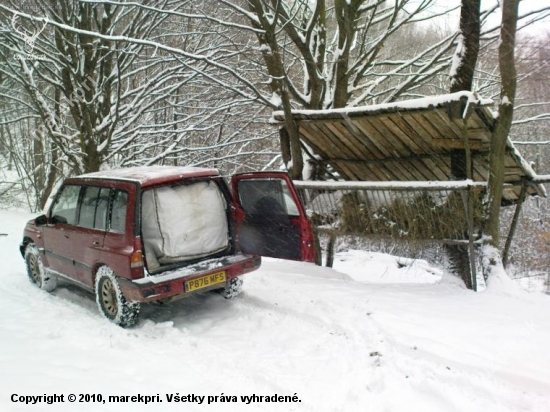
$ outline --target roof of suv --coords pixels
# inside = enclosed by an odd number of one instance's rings
[[[219,172],[215,169],[193,167],[173,166],[142,166],[138,167],[134,167],[108,170],[85,174],[76,177],[76,179],[119,180],[138,182],[143,187],[156,185],[175,181],[188,178],[202,177],[219,176]]]

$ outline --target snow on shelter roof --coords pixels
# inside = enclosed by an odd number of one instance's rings
[[[466,136],[471,151],[473,166],[473,180],[487,182],[489,173],[489,160],[490,140],[495,121],[494,115],[490,108],[492,100],[482,99],[472,92],[462,92],[377,105],[326,110],[293,110],[292,115],[299,128],[300,138],[313,152],[321,167],[329,166],[346,180],[357,181],[385,182],[390,181],[453,181],[451,175],[451,159],[464,152]],[[521,189],[521,182],[532,180],[536,174],[508,138],[505,159],[505,176],[504,201],[511,202],[518,200]],[[530,184],[527,190],[528,194],[546,195],[541,185]],[[282,111],[275,111],[271,122],[283,126],[284,116]]]
[[[92,179],[101,179],[122,180],[138,182],[143,186],[151,186],[183,179],[187,178],[200,177],[218,176],[219,172],[214,169],[178,166],[140,166],[135,167],[107,170],[81,175],[77,178]]]

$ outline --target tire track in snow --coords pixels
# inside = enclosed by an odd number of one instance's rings
[[[164,334],[170,335],[170,341],[180,341],[185,353],[185,370],[192,376],[196,376],[208,379],[213,373],[215,368],[216,384],[220,390],[217,394],[211,390],[207,393],[199,393],[203,395],[219,395],[223,393],[230,396],[238,396],[239,403],[224,403],[225,406],[235,405],[242,409],[243,404],[240,400],[240,395],[274,395],[293,396],[295,392],[290,392],[287,388],[274,384],[268,377],[261,379],[249,375],[246,368],[240,367],[244,359],[236,359],[234,354],[222,350],[220,353],[220,345],[214,341],[212,337],[202,335],[196,336],[191,335],[184,327],[183,331],[171,321],[159,323],[149,320],[141,328],[147,335],[158,336],[159,329]],[[313,412],[318,409],[307,405],[301,397],[302,402],[295,404],[283,403],[277,404],[278,410],[294,412],[300,411]],[[265,410],[265,405],[261,403],[245,405],[256,410]],[[221,356],[214,356],[211,354],[221,354]],[[242,388],[254,388],[248,390]]]
[[[549,386],[541,387],[541,382],[525,380],[505,371],[495,373],[494,367],[481,368],[472,357],[472,364],[457,361],[428,349],[422,349],[424,336],[403,336],[397,331],[385,331],[384,324],[376,318],[376,309],[372,319],[372,327],[385,341],[381,359],[381,366],[378,387],[389,386],[383,390],[394,391],[399,389],[405,398],[411,392],[420,403],[424,401],[434,410],[457,411],[456,404],[471,405],[468,409],[473,411],[496,410],[504,412],[513,412],[520,410],[541,411],[546,409],[534,405],[545,405],[544,399],[529,394],[532,398],[526,399],[525,387],[538,387],[540,394],[545,393]],[[489,401],[483,397],[488,393],[507,394],[501,398]],[[483,354],[473,354],[479,358],[479,363],[484,361]],[[524,404],[530,404],[530,408],[524,408]],[[459,359],[465,359],[465,355],[460,355]],[[468,393],[463,389],[468,387]],[[450,349],[441,348],[446,351]]]
[[[365,314],[365,319],[361,330],[346,329],[334,324],[328,324],[319,319],[293,311],[289,313],[290,309],[274,305],[252,296],[245,295],[243,299],[235,300],[235,304],[248,313],[252,309],[254,313],[260,313],[267,317],[273,318],[286,328],[298,330],[312,338],[311,345],[328,346],[334,348],[338,351],[336,360],[347,359],[346,372],[357,377],[340,377],[340,379],[347,380],[350,386],[347,397],[352,399],[360,405],[373,391],[380,381],[381,354],[386,353],[386,340],[381,331],[377,329],[370,318],[370,314]],[[331,410],[335,411],[344,410],[336,406]],[[374,344],[377,350],[371,350]],[[353,353],[353,358],[347,355]]]
[[[320,369],[321,375],[326,375],[334,369],[350,377],[340,376],[339,379],[347,379],[351,387],[347,391],[338,390],[348,397],[354,396],[353,402],[359,401],[363,396],[357,393],[357,382],[364,381],[365,374],[371,374],[376,365],[376,358],[369,356],[368,344],[370,333],[366,332],[368,320],[360,331],[349,330],[334,323],[328,323],[284,306],[278,306],[243,292],[238,298],[223,304],[229,304],[228,309],[236,312],[229,317],[238,319],[242,318],[245,323],[244,332],[244,340],[250,337],[245,334],[251,332],[258,336],[261,342],[272,337],[276,338],[280,330],[282,334],[291,333],[290,339],[296,340],[298,346],[304,346],[308,351],[304,354],[304,358],[328,355],[334,355],[331,359],[320,360],[316,367]],[[234,385],[223,388],[225,394],[239,393],[247,395],[253,393],[267,395],[276,393],[280,395],[292,395],[296,392],[302,402],[296,405],[288,404],[280,410],[291,411],[319,411],[319,402],[317,397],[312,398],[312,391],[306,385],[301,390],[291,383],[297,378],[284,375],[294,371],[300,374],[300,369],[309,359],[291,359],[290,364],[278,365],[276,356],[286,357],[286,353],[274,354],[275,358],[264,359],[260,349],[252,348],[253,356],[249,356],[245,353],[227,353],[223,356],[212,355],[220,352],[220,346],[215,337],[209,336],[211,330],[206,330],[206,334],[191,335],[172,322],[155,323],[151,319],[152,336],[158,335],[158,328],[167,329],[163,324],[170,324],[170,334],[182,334],[176,338],[181,341],[190,361],[186,366],[194,376],[208,376],[212,374],[212,367],[215,367],[218,382],[234,383]],[[330,406],[322,402],[325,411],[343,411],[340,402]],[[276,349],[277,343],[272,343],[263,350],[270,351]],[[315,372],[306,370],[308,380]],[[243,387],[255,389],[248,392],[242,392]],[[328,369],[324,371],[322,363],[328,362]],[[368,389],[363,387],[358,391],[367,393]],[[337,376],[330,375],[331,383]],[[193,359],[202,359],[198,363]],[[218,330],[223,333],[223,327]],[[174,319],[177,324],[177,315]],[[323,376],[317,376],[322,380]]]
[[[257,312],[262,312],[265,314],[274,315],[278,318],[287,321],[293,321],[298,324],[306,327],[310,329],[329,334],[335,338],[345,338],[346,334],[345,330],[341,328],[336,328],[334,324],[329,326],[325,323],[310,316],[290,312],[291,309],[283,309],[279,306],[273,305],[260,299],[243,293],[243,294],[233,301],[235,305],[242,309],[253,309]]]

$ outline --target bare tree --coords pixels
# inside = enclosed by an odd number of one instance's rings
[[[17,10],[17,4],[5,0],[0,3],[5,29],[1,39],[4,61],[2,76],[9,76],[28,97],[25,103],[47,127],[45,134],[59,151],[58,164],[67,164],[73,171],[95,170],[102,164],[139,164],[157,162],[178,162],[183,158],[192,159],[193,164],[207,164],[210,156],[215,164],[260,152],[272,158],[276,155],[259,133],[244,134],[244,126],[249,124],[260,130],[259,120],[267,117],[266,109],[283,109],[287,114],[294,108],[325,109],[371,103],[388,102],[404,97],[424,94],[449,66],[457,34],[449,33],[404,55],[395,55],[392,41],[415,26],[447,12],[434,13],[434,0],[388,2],[380,0],[323,1],[221,0],[217,2],[158,0],[142,4],[120,1],[51,2],[36,16]],[[280,137],[283,161],[296,177],[302,177],[302,147],[289,115],[287,125]],[[18,24],[41,31],[34,44],[34,53],[47,55],[46,61],[13,61],[13,55],[24,50],[26,37],[9,29],[14,15]],[[220,143],[231,150],[220,153],[216,146]],[[62,4],[67,12],[59,11],[53,4]],[[238,121],[240,114],[251,122]],[[57,100],[55,90],[62,92]],[[492,30],[484,35],[491,38]]]
[[[323,109],[336,108],[372,102],[394,101],[403,94],[420,86],[449,65],[449,55],[455,35],[451,34],[435,44],[430,44],[408,60],[385,54],[384,47],[397,33],[408,25],[427,19],[424,14],[434,3],[430,0],[417,1],[401,0],[392,3],[381,0],[295,1],[250,0],[247,8],[241,7],[237,1],[223,0],[221,2],[240,16],[244,24],[249,24],[255,34],[263,60],[268,84],[273,97],[271,102],[285,113],[285,127],[281,135],[281,145],[284,163],[288,165],[294,178],[301,177],[303,163],[298,131],[290,116],[291,108]]]
[[[499,68],[501,80],[501,90],[497,121],[491,139],[490,158],[490,172],[488,184],[488,215],[485,227],[485,232],[490,238],[490,243],[495,247],[499,246],[500,211],[504,178],[504,159],[506,144],[512,123],[516,93],[517,77],[515,66],[515,48],[516,26],[518,18],[518,0],[504,0],[502,6],[502,15],[501,38],[499,49]]]
[[[226,87],[231,81],[214,65],[196,61],[195,56],[220,53],[222,61],[227,38],[214,35],[214,31],[206,24],[197,25],[195,20],[180,12],[184,8],[192,11],[192,3],[170,0],[150,2],[149,6],[169,9],[172,13],[163,13],[132,4],[60,1],[39,4],[31,10],[35,15],[8,0],[0,3],[1,24],[0,35],[0,75],[4,80],[0,103],[11,109],[2,112],[2,141],[14,138],[18,145],[9,144],[11,156],[20,156],[22,177],[31,178],[41,207],[47,199],[58,175],[96,171],[102,166],[162,163],[225,167],[229,172],[262,166],[277,154],[266,142],[265,126],[259,124],[258,114],[264,110],[262,106],[252,107],[257,96],[242,93],[238,87]],[[29,147],[35,152],[35,156],[27,158]],[[249,157],[250,163],[238,161],[242,157]],[[180,54],[173,54],[172,49],[181,50]]]
[[[430,81],[448,69],[453,61],[461,63],[458,77],[453,77],[452,90],[470,89],[479,46],[480,26],[499,5],[493,6],[480,14],[480,1],[464,1],[462,7],[463,18],[460,33],[453,31],[436,40],[415,48],[413,53],[391,54],[392,42],[399,40],[402,33],[413,27],[449,12],[448,8],[437,13],[434,1],[426,0],[418,1],[400,0],[389,2],[381,0],[288,1],[252,0],[246,3],[235,0],[219,1],[241,17],[238,21],[251,26],[257,39],[264,63],[264,71],[268,76],[266,82],[279,109],[285,112],[285,127],[280,139],[284,162],[293,167],[292,176],[300,178],[302,161],[297,129],[290,118],[291,108],[327,109],[373,103],[391,102],[403,97],[421,95]],[[547,9],[522,16],[523,21],[533,21],[543,16]],[[457,41],[463,46],[461,58],[452,60],[451,53]],[[493,27],[482,34],[488,39],[494,34]]]

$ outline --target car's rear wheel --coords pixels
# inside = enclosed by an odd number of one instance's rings
[[[29,243],[25,250],[25,258],[28,277],[33,284],[42,289],[49,292],[53,290],[57,287],[57,280],[56,276],[51,274],[46,271],[42,263],[39,250],[34,243]]]
[[[98,269],[96,276],[95,288],[96,294],[96,302],[101,313],[110,321],[122,327],[132,327],[136,322],[139,314],[140,306],[139,302],[127,302],[121,291],[113,271],[108,266],[103,266]]]
[[[241,293],[242,291],[243,280],[237,277],[230,279],[227,283],[226,287],[221,291],[223,297],[227,299],[233,299]]]

